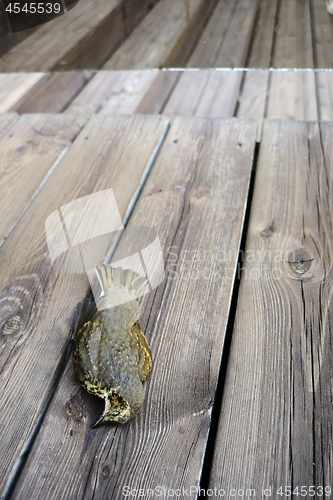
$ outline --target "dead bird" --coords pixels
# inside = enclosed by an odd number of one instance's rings
[[[147,279],[130,270],[124,270],[120,268],[113,268],[109,265],[103,265],[95,269],[100,287],[100,293],[95,295],[97,302],[88,299],[83,307],[78,319],[75,331],[73,359],[74,369],[77,378],[88,392],[104,399],[105,403],[104,413],[91,428],[105,422],[125,423],[139,412],[145,398],[145,388],[143,384],[150,372],[152,363],[150,350],[145,336],[141,329],[138,321],[141,314],[141,309],[137,299],[139,290],[147,283]]]

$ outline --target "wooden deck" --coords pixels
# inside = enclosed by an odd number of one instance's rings
[[[81,0],[77,6],[64,15],[44,25],[20,33],[12,34],[1,8],[2,27],[0,33],[4,42],[0,52],[0,72],[30,71],[116,69],[140,69],[178,67],[213,68],[240,68],[247,67],[260,69],[273,68],[333,68],[332,44],[333,40],[333,16],[326,11],[325,0],[183,0],[140,0],[140,6],[138,0],[99,0],[98,4],[91,0]]]
[[[210,498],[333,498],[333,422],[332,367],[333,157],[333,71],[333,21],[320,0],[152,1],[99,1],[99,16],[93,16],[95,2],[81,0],[83,7],[28,33],[4,37],[7,49],[0,59],[0,312],[1,447],[0,478],[1,500],[105,500],[131,498]],[[143,297],[141,325],[152,348],[153,367],[142,412],[127,424],[90,428],[101,412],[102,402],[89,395],[75,378],[71,358],[74,310],[90,289],[86,269],[100,263],[116,244],[111,262],[119,261],[128,250],[128,232],[142,226],[156,230],[163,253],[165,277],[162,283]],[[74,246],[67,261],[51,263],[45,223],[52,214],[61,214],[63,227],[67,224],[61,207],[77,199],[112,188],[125,230],[118,242],[113,231],[98,240]],[[147,246],[144,231],[136,231],[136,248]],[[109,220],[107,210],[101,210],[102,220]]]
[[[274,499],[280,486],[331,486],[332,482],[331,303],[333,151],[332,73],[309,71],[133,71],[3,74],[0,83],[1,218],[0,305],[2,405],[0,482],[3,499],[125,498],[128,489],[159,492],[168,499],[177,488],[191,491],[191,498],[198,498],[197,487],[225,490],[227,499],[234,497],[234,489],[262,498],[262,488],[272,488]],[[113,189],[121,217],[129,217],[127,225],[155,227],[163,249],[166,277],[160,287],[144,297],[142,324],[152,348],[153,372],[147,384],[147,398],[139,416],[125,425],[89,429],[100,411],[100,403],[84,391],[74,377],[70,352],[74,309],[90,288],[86,273],[66,274],[51,266],[44,229],[47,217],[64,205],[83,196],[109,188]],[[105,256],[115,237],[110,233],[99,252]],[[119,260],[125,236],[118,244],[114,260]]]

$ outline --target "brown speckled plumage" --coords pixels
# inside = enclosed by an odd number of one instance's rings
[[[103,414],[93,427],[103,422],[110,422],[125,423],[139,412],[144,400],[145,390],[143,383],[148,377],[151,367],[151,356],[148,344],[139,324],[140,308],[136,298],[132,299],[135,291],[135,279],[139,276],[131,271],[113,270],[108,266],[101,266],[99,276],[102,290],[100,306],[104,307],[116,303],[115,299],[128,291],[132,300],[98,311],[94,302],[90,304],[82,318],[78,323],[73,358],[75,374],[87,391],[105,400],[105,408]],[[140,276],[137,288],[142,286],[143,281]],[[113,287],[112,292],[108,292]]]

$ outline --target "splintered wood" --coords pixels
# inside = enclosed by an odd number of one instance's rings
[[[332,486],[332,430],[333,426],[332,387],[333,358],[331,354],[332,336],[332,311],[333,171],[333,124],[304,123],[291,121],[265,121],[243,265],[243,271],[218,429],[210,481],[211,488],[254,488],[258,497],[263,488],[272,488],[272,498],[278,498],[278,487],[290,486],[292,491],[302,485],[316,485],[324,488]]]
[[[147,383],[147,397],[141,412],[135,419],[121,427],[103,426],[96,430],[89,429],[98,411],[95,401],[79,385],[74,376],[71,361],[66,369],[25,468],[16,486],[13,498],[23,497],[57,499],[59,495],[67,498],[122,497],[124,484],[134,488],[154,488],[160,485],[176,485],[181,488],[199,484],[211,417],[237,260],[252,163],[256,132],[255,123],[249,121],[175,118],[130,220],[130,227],[155,227],[164,253],[167,276],[159,288],[144,297],[141,324],[151,346],[153,361],[152,375]],[[123,248],[121,239],[114,259],[121,257]],[[146,246],[139,231],[139,248]]]

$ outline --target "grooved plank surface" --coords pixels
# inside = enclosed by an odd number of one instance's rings
[[[269,68],[271,65],[271,58],[274,35],[277,4],[278,0],[260,0],[258,8],[258,16],[255,22],[253,32],[253,40],[247,64],[248,67],[257,68]]]
[[[305,1],[293,0],[281,0],[280,2],[276,27],[275,26],[276,37],[274,47],[274,53],[272,62],[272,66],[276,68],[314,68],[310,11],[310,4],[309,0]]]
[[[317,95],[318,107],[318,121],[333,121],[333,72],[317,72],[315,75],[315,79]]]
[[[187,0],[183,3],[178,0],[161,0],[103,67],[106,69],[143,69],[174,66],[184,64],[191,48],[197,39],[200,28],[209,14],[215,0]]]
[[[333,68],[333,54],[332,50],[333,40],[333,16],[327,12],[326,6],[324,1],[320,2],[316,0],[310,0],[310,5],[312,16],[313,37],[314,57],[314,67],[319,68]]]
[[[93,430],[89,428],[99,410],[94,399],[82,390],[75,379],[70,361],[51,404],[26,466],[14,490],[13,499],[26,495],[37,500],[48,496],[49,500],[63,498],[89,499],[122,498],[124,485],[133,488],[180,487],[198,486],[210,423],[228,312],[246,202],[256,133],[255,123],[246,121],[176,118],[130,219],[130,226],[156,227],[166,261],[166,279],[157,289],[144,298],[141,324],[151,345],[153,364],[152,374],[147,382],[147,395],[141,414],[123,426],[103,426]],[[168,493],[161,492],[160,498],[169,498]],[[139,239],[140,249],[145,243]]]
[[[13,71],[18,70],[33,71],[97,69],[107,60],[118,46],[133,30],[137,24],[143,19],[158,0],[129,0],[125,2],[121,0],[100,0],[96,2],[89,0],[80,0],[79,4],[71,10],[58,18],[30,31],[30,36],[25,37],[20,33],[15,36],[17,45],[10,50],[10,39],[7,44],[7,51],[0,60],[0,71]]]
[[[333,178],[333,124],[304,123],[292,121],[265,121],[252,205],[235,323],[232,338],[210,482],[211,487],[223,487],[227,492],[231,488],[255,488],[257,498],[262,496],[262,488],[272,487],[271,498],[278,498],[278,487],[291,486],[291,490],[305,486],[332,486],[332,437],[333,419],[332,396],[332,277],[333,205],[332,200]]]
[[[244,79],[241,92],[239,98],[239,106],[236,115],[238,118],[253,119],[257,120],[258,125],[257,136],[257,141],[260,141],[262,125],[262,121],[264,117],[268,88],[269,72],[266,70],[259,70],[255,71],[244,72]]]
[[[242,72],[238,71],[214,71],[203,70],[201,71],[187,71],[183,73],[177,84],[164,109],[163,113],[172,116],[191,116],[219,118],[223,118],[232,117],[234,114],[242,78]]]
[[[0,139],[6,131],[11,126],[14,124],[18,117],[19,116],[15,113],[0,113]]]
[[[219,0],[219,1],[205,29],[202,34],[188,63],[187,62],[187,67],[191,68],[207,68],[214,67],[217,57],[223,44],[233,15],[237,7],[237,3],[227,2],[224,0]]]
[[[201,116],[218,117],[225,118],[234,116],[238,96],[243,75],[241,71],[233,72],[235,71],[212,71],[208,80],[200,102],[196,111],[196,116]]]
[[[46,75],[42,73],[33,73],[29,74],[23,73],[15,73],[6,75],[4,74],[0,76],[0,112],[5,113],[12,110],[16,110],[16,106],[19,106],[22,100],[27,98],[34,90],[36,86],[43,84]]]
[[[123,80],[116,84],[111,95],[104,102],[99,112],[104,114],[113,113],[134,113],[136,109],[146,94],[148,93],[151,86],[159,73],[152,71],[130,71]]]
[[[249,49],[252,31],[254,24],[259,3],[259,0],[238,0],[237,8],[230,24],[229,29],[215,63],[214,67],[242,67],[244,66]]]
[[[58,113],[62,111],[76,94],[82,89],[92,76],[91,72],[68,72],[64,73],[50,74],[48,79],[43,86],[39,89],[19,107],[14,107],[20,114],[25,113]]]
[[[66,350],[70,336],[74,308],[85,295],[88,287],[87,279],[82,266],[67,268],[68,274],[59,272],[59,265],[51,266],[45,235],[45,221],[52,214],[60,220],[59,209],[65,204],[87,195],[112,188],[122,220],[144,173],[156,153],[158,144],[164,136],[169,121],[164,117],[138,116],[108,116],[96,115],[91,118],[31,204],[1,249],[0,274],[0,328],[1,334],[0,373],[1,387],[0,403],[2,410],[0,433],[2,456],[0,470],[0,482],[2,491],[27,440],[55,382],[59,364]],[[114,232],[105,234],[105,247],[113,242]],[[108,212],[103,205],[98,212],[104,220],[108,220]],[[75,220],[64,219],[67,229],[75,226]],[[81,261],[79,256],[72,263],[78,266]],[[70,120],[70,115],[62,115],[62,120]],[[53,248],[60,240],[53,237]],[[50,218],[48,234],[53,232]],[[74,254],[80,250],[77,245],[72,249]],[[71,214],[79,216],[74,207]],[[84,218],[80,226],[85,231]]]
[[[103,104],[112,94],[115,88],[126,76],[127,72],[122,72],[104,71],[102,72],[98,72],[94,77],[71,103],[65,111],[70,113],[77,112],[84,113],[88,115],[98,113]]]
[[[0,246],[3,241],[31,200],[43,181],[57,161],[71,144],[74,139],[84,125],[84,121],[76,115],[43,115],[23,115],[16,122],[0,139],[0,155],[1,159],[0,180],[0,210],[1,214],[0,225]]]
[[[289,71],[285,72],[276,71],[270,72],[267,96],[267,112],[266,117],[272,119],[312,120],[317,120],[318,115],[316,93],[316,85],[314,72],[304,71]]]

